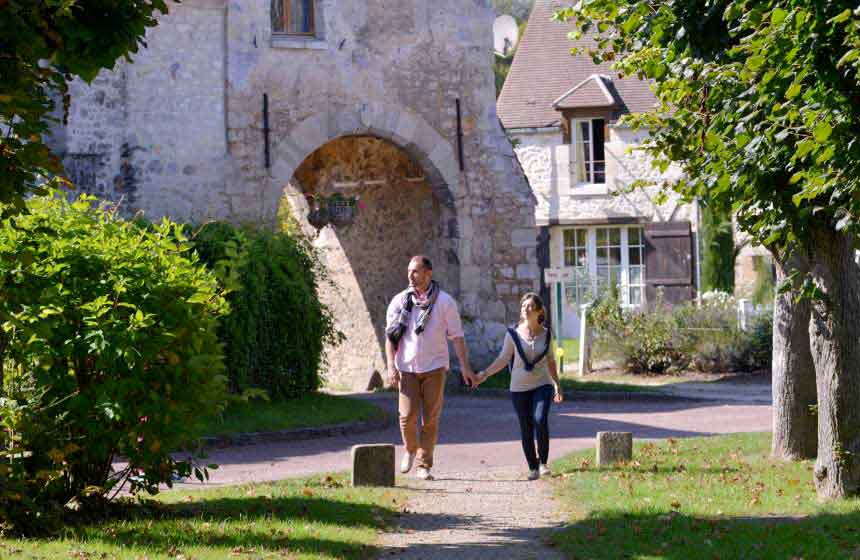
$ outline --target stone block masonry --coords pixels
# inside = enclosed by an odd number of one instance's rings
[[[271,0],[188,0],[176,5],[147,34],[147,47],[89,85],[73,83],[69,124],[63,136],[63,155],[90,190],[154,219],[164,215],[195,222],[216,219],[267,226],[274,225],[286,191],[292,195],[291,212],[306,225],[307,207],[301,196],[306,188],[294,176],[307,157],[339,138],[360,136],[385,140],[406,154],[420,169],[426,192],[410,197],[396,191],[401,184],[376,175],[359,174],[331,181],[336,184],[375,183],[383,193],[419,204],[432,232],[419,248],[434,255],[449,291],[461,303],[474,367],[484,367],[498,350],[497,328],[517,319],[519,294],[538,288],[533,241],[535,199],[496,117],[492,43],[493,12],[489,0],[419,0],[315,1],[317,36],[308,41],[285,40],[272,31]],[[372,370],[384,371],[380,309],[394,293],[394,286],[368,292],[359,280],[393,268],[406,284],[404,257],[379,241],[377,251],[351,251],[339,245],[358,236],[328,226],[313,239],[326,253],[326,263],[343,280],[337,288],[322,287],[324,300],[337,303],[338,322],[349,326],[344,343],[329,353],[328,383],[345,388],[365,389]],[[409,212],[376,212],[388,220],[363,224],[362,235],[383,240],[417,227]],[[462,166],[458,141],[457,99],[462,111]],[[264,135],[263,94],[269,97],[268,135]],[[271,166],[264,165],[267,136]]]

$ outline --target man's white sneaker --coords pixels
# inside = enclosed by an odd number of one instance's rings
[[[415,457],[415,453],[408,453],[403,454],[400,466],[401,473],[407,473],[411,470]]]
[[[424,467],[418,467],[416,471],[416,477],[421,480],[433,480],[433,477],[429,469]]]
[[[527,479],[531,481],[536,480],[540,478],[540,473],[538,469],[534,469],[529,471]]]
[[[541,464],[539,468],[539,472],[540,476],[548,476],[552,474],[552,473],[549,467],[545,464]]]

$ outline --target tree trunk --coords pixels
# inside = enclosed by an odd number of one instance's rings
[[[810,349],[809,327],[812,302],[805,298],[797,301],[797,290],[792,290],[785,293],[776,295],[774,300],[772,377],[773,421],[772,455],[776,458],[795,460],[815,458],[817,448],[817,419],[814,408],[817,402],[817,393],[815,369]],[[783,264],[775,258],[778,284],[794,271],[803,276],[809,271],[808,262],[795,256],[786,258]]]
[[[827,229],[819,229],[813,233],[812,278],[823,294],[813,302],[810,329],[811,348],[817,376],[818,408],[818,453],[814,471],[815,484],[820,498],[836,498],[857,495],[860,490],[860,270],[855,261],[853,238]]]

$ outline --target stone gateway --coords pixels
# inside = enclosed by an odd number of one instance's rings
[[[536,260],[535,199],[496,116],[493,64],[493,13],[489,0],[348,0],[183,0],[147,34],[147,47],[88,84],[70,83],[70,107],[63,127],[55,132],[55,143],[79,189],[118,202],[128,211],[197,222],[218,219],[271,226],[290,215],[322,251],[332,282],[323,287],[322,299],[333,309],[346,341],[328,354],[330,385],[364,390],[374,370],[384,371],[383,337],[385,302],[406,284],[405,264],[413,253],[427,253],[438,267],[437,278],[461,304],[474,367],[486,365],[501,344],[505,324],[516,319],[518,294],[540,287]],[[308,195],[329,197],[335,193],[359,198],[361,207],[352,225],[310,227]]]

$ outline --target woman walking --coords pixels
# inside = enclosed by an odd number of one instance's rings
[[[551,402],[561,403],[563,399],[552,346],[551,331],[544,325],[546,321],[545,307],[540,297],[534,293],[526,293],[521,300],[521,316],[517,326],[508,329],[501,352],[494,362],[477,376],[478,385],[508,365],[511,373],[510,389],[512,401],[518,417],[521,431],[522,445],[529,469],[528,480],[534,480],[551,473],[547,465],[549,450],[549,434],[548,419]],[[534,447],[537,439],[537,453]]]

